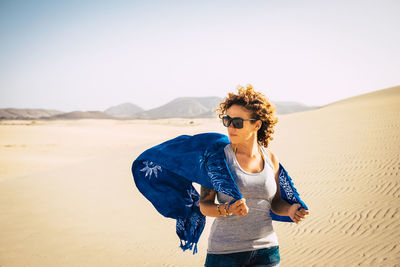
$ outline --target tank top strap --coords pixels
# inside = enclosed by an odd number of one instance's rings
[[[272,169],[273,170],[275,171],[275,169],[271,161],[267,151],[265,147],[258,144],[259,150],[260,150],[260,154],[263,159],[263,161],[268,163]],[[235,156],[236,154],[237,146],[236,148],[235,146],[234,151]]]
[[[275,173],[275,169],[269,156],[268,153],[267,149],[263,146],[261,146],[262,152],[263,155],[264,153],[263,159],[265,156],[264,162],[267,162]]]

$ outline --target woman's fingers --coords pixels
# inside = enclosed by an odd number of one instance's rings
[[[245,203],[245,199],[243,198],[241,199],[240,199],[234,202],[231,206],[231,208],[235,208]]]
[[[309,214],[309,212],[303,208],[301,209],[296,211],[293,217],[293,220],[296,224],[303,220],[305,217],[305,216]]]
[[[310,213],[306,210],[304,209],[299,210],[301,211],[296,211],[296,214],[302,218],[303,218]]]
[[[294,218],[295,216],[295,220],[300,221],[302,220],[300,219],[304,218],[299,215],[295,214]]]
[[[296,224],[301,221],[305,218],[305,216],[309,214],[309,211],[303,208],[301,208],[300,207],[302,206],[298,203],[293,203],[295,204],[292,204],[288,211],[289,215],[293,222],[297,223]],[[298,211],[299,207],[301,209],[299,210]]]
[[[241,205],[236,207],[232,209],[229,210],[233,212],[236,213],[243,213],[247,214],[248,210],[248,208],[246,204],[241,204]]]
[[[248,210],[246,207],[245,209],[241,209],[237,211],[236,215],[241,217],[247,215],[248,211]]]
[[[248,211],[248,208],[245,202],[247,201],[243,198],[238,200],[231,205],[229,209],[229,212],[231,212],[238,216],[243,216],[247,215]]]
[[[241,211],[241,212],[243,215],[243,216],[247,215],[247,214],[249,210],[248,206],[244,203],[242,206]]]
[[[293,220],[296,224],[302,221],[303,218],[297,215],[295,215],[294,218],[294,220]]]

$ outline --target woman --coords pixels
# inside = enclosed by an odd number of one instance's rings
[[[263,94],[255,91],[250,84],[246,88],[239,86],[237,95],[230,93],[226,99],[219,106],[219,116],[228,130],[228,135],[230,142],[224,149],[225,156],[229,167],[241,193],[245,197],[228,206],[232,198],[224,194],[201,186],[200,209],[205,216],[216,217],[212,226],[208,242],[208,247],[205,267],[220,266],[279,266],[280,258],[278,240],[273,228],[269,209],[279,215],[288,216],[296,223],[300,222],[309,212],[304,209],[298,210],[300,203],[291,205],[280,197],[278,176],[279,160],[272,152],[266,149],[272,137],[273,129],[278,120],[274,115],[275,109]],[[218,204],[214,203],[217,196]]]

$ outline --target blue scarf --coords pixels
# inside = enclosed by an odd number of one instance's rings
[[[153,205],[159,213],[166,217],[176,219],[176,232],[180,240],[180,246],[184,251],[193,248],[193,254],[197,253],[197,244],[205,225],[206,217],[200,212],[199,203],[200,196],[191,183],[194,182],[213,190],[226,194],[234,199],[230,204],[243,197],[236,184],[225,159],[224,148],[230,142],[227,136],[219,133],[204,133],[193,135],[181,135],[146,150],[135,159],[132,165],[132,172],[135,183],[138,189]],[[283,166],[279,163],[279,177],[281,197],[286,200],[289,204],[300,203],[303,208],[308,209],[306,205],[302,202],[289,176]],[[278,221],[293,222],[289,216],[280,216],[270,211],[272,219]]]

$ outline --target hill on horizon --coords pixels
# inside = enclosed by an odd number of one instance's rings
[[[179,97],[159,107],[144,111],[134,114],[133,118],[143,119],[162,118],[171,118],[175,117],[186,118],[210,117],[209,112],[216,108],[221,99],[220,97]]]
[[[55,115],[50,117],[40,118],[39,119],[53,120],[62,119],[116,119],[113,117],[108,115],[103,112],[99,111],[72,111],[74,112],[69,112]]]
[[[11,108],[2,108],[4,109],[0,109],[0,120],[4,119],[13,120],[33,119],[44,118],[48,118],[57,115],[65,113],[63,112],[58,110],[42,109],[37,109],[29,108],[25,109]]]
[[[123,103],[115,106],[113,106],[105,110],[104,113],[113,117],[125,118],[129,118],[133,116],[137,113],[142,112],[145,110],[137,105],[130,103]]]
[[[214,96],[209,97],[179,97],[161,106],[147,110],[145,110],[137,105],[130,103],[123,103],[119,105],[113,106],[103,111],[81,111],[63,112],[58,110],[36,109],[10,108],[6,108],[0,109],[0,120],[18,120],[41,119],[148,119],[171,118],[212,118],[217,116],[215,110],[223,98]],[[323,106],[308,106],[298,102],[282,101],[271,101],[276,107],[276,114],[281,115],[323,108],[330,106],[339,106],[352,101],[357,101],[361,99],[368,99],[371,97],[378,97],[385,101],[386,97],[383,95],[390,94],[395,91],[400,90],[400,85],[347,98],[327,104]]]

